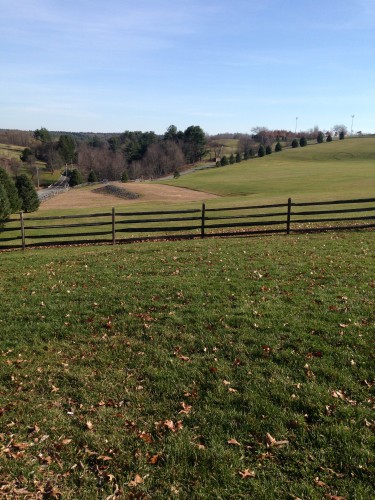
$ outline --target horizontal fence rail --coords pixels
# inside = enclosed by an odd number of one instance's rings
[[[290,197],[286,203],[266,205],[252,205],[209,208],[204,204],[197,209],[122,212],[113,211],[85,215],[37,216],[22,213],[0,222],[0,249],[9,249],[44,246],[53,246],[98,243],[109,243],[114,244],[124,242],[161,239],[179,239],[200,237],[267,234],[309,232],[349,229],[375,228],[375,198],[310,202],[293,202]]]

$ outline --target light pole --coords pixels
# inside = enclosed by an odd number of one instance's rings
[[[295,133],[296,135],[297,131],[297,127],[298,117],[296,117]]]
[[[351,115],[352,120],[351,123],[351,135],[353,135],[353,123],[355,115]]]

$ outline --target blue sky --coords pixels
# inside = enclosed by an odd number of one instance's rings
[[[295,130],[306,130],[316,125],[325,130],[337,124],[344,124],[350,129],[353,115],[353,131],[375,132],[375,0],[264,0],[255,2],[247,0],[0,0],[0,128],[31,130],[42,127],[62,131],[120,132],[127,130],[151,130],[162,134],[171,123],[183,130],[190,125],[200,125],[207,133],[230,132],[250,132],[254,126]]]

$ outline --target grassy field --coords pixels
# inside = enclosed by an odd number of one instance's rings
[[[374,195],[375,187],[375,138],[356,138],[328,143],[311,145],[304,148],[290,149],[261,158],[257,158],[225,167],[197,172],[168,181],[168,184],[204,191],[240,201],[244,198],[259,202],[267,202],[287,199],[290,195],[293,199],[300,201],[305,200],[370,197]]]
[[[0,262],[0,396],[0,493],[7,498],[134,498],[371,499],[373,494],[373,351],[369,348],[374,330],[374,232],[161,243],[113,247],[94,247],[3,253]]]

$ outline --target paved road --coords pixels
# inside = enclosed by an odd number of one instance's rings
[[[53,184],[48,187],[48,188],[38,191],[38,195],[40,202],[46,201],[47,200],[52,197],[62,193],[66,191],[69,187],[68,181],[68,177],[61,175],[59,179]]]

